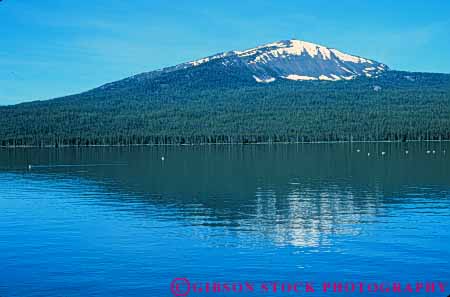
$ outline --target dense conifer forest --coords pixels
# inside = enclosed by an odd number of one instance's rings
[[[0,146],[95,145],[235,143],[337,141],[396,141],[419,140],[450,140],[450,75],[440,74],[389,71],[377,78],[360,78],[348,81],[330,82],[315,81],[301,82],[281,80],[268,84],[256,83],[249,75],[199,67],[194,71],[187,72],[179,71],[166,74],[143,74],[107,85],[84,93],[51,100],[0,107]]]

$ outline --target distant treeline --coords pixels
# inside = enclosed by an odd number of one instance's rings
[[[0,146],[95,145],[174,144],[283,142],[336,141],[395,141],[418,140],[450,140],[450,75],[400,72],[391,71],[376,79],[363,78],[345,82],[302,82],[280,81],[269,84],[258,84],[246,79],[238,80],[238,76],[210,73],[202,74],[209,79],[188,80],[182,73],[156,79],[123,81],[84,93],[48,101],[28,103],[0,108]]]

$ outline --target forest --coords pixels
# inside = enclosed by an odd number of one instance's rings
[[[98,145],[171,144],[248,143],[338,141],[397,141],[420,140],[450,140],[450,75],[442,74],[389,71],[377,78],[360,78],[348,81],[329,82],[313,81],[304,82],[281,80],[268,84],[257,83],[246,75],[238,73],[221,73],[210,68],[198,69],[197,73],[180,71],[163,74],[140,75],[100,87],[80,94],[49,100],[0,107],[0,146],[75,146]]]

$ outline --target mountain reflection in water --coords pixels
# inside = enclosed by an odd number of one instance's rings
[[[173,277],[185,274],[205,281],[218,273],[226,280],[259,280],[280,278],[295,279],[301,273],[311,280],[336,279],[354,279],[356,274],[362,279],[393,280],[442,279],[450,258],[450,252],[446,244],[450,238],[450,172],[449,143],[430,142],[426,143],[380,143],[272,145],[59,148],[55,149],[0,149],[0,156],[0,227],[0,261],[11,273],[0,281],[0,296],[34,296],[31,292],[36,289],[37,294],[58,295],[62,287],[66,296],[78,296],[81,291],[89,295],[112,296],[141,296],[145,294],[170,295],[168,285]]]

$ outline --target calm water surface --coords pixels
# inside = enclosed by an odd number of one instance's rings
[[[425,143],[387,144],[331,144],[220,146],[68,148],[56,149],[0,149],[0,296],[171,296],[170,283],[175,277],[187,277],[192,282],[213,282],[311,281],[318,283],[325,281],[450,281],[450,145],[446,143]],[[257,292],[252,294],[224,294],[220,296],[274,296]],[[431,294],[427,296],[447,296],[450,290],[445,294]],[[215,296],[206,293],[189,296]]]

